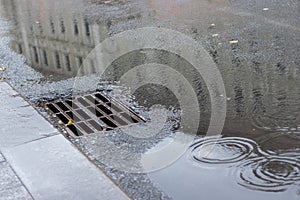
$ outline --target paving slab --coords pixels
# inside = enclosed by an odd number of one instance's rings
[[[0,128],[0,150],[3,148],[15,146],[24,143],[56,134],[56,129],[47,121],[26,101],[14,90],[5,82],[0,82],[0,119],[1,123]]]
[[[3,162],[1,163],[0,164],[0,199],[3,199],[7,200],[12,199],[21,199],[23,200],[32,199],[28,192],[27,191],[18,178],[8,164],[9,163]]]
[[[10,85],[3,81],[1,83],[0,81],[0,86],[1,90],[0,91],[0,95],[7,94],[14,95],[19,94],[14,90],[12,89]]]
[[[85,157],[67,140],[61,135],[56,135],[11,148],[8,148],[3,151],[3,154],[6,158],[35,199],[41,199],[45,200],[49,199],[95,199],[108,200],[115,199],[120,200],[129,198],[118,188],[114,185],[112,181],[108,178],[95,166]]]

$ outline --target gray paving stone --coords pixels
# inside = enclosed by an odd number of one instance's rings
[[[32,199],[25,188],[15,174],[10,167],[6,162],[2,162],[1,164],[0,162],[0,199],[6,199],[4,200],[15,199]]]
[[[56,129],[47,121],[32,107],[21,97],[5,82],[0,82],[0,119],[1,123],[0,128],[0,149],[17,145],[48,136],[57,133]]]
[[[6,190],[2,191],[0,191],[0,199],[7,200],[32,200],[31,196],[28,193],[24,187],[16,187],[14,188],[10,188]]]
[[[97,199],[106,200],[116,199],[120,200],[129,198],[118,188],[97,168],[91,163],[68,141],[61,135],[57,135],[50,137],[35,141],[12,148],[6,149],[2,152],[35,199],[73,199]]]
[[[0,91],[0,95],[2,95],[6,93],[13,95],[19,94],[14,90],[12,89],[10,85],[5,82],[1,81],[0,82],[0,86],[1,90]]]

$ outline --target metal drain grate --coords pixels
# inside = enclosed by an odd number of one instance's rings
[[[124,126],[132,124],[144,122],[144,120],[138,116],[131,110],[125,106],[113,99],[110,98],[98,92],[91,94],[87,95],[70,99],[67,99],[63,101],[53,102],[46,104],[46,110],[55,117],[58,121],[67,131],[71,135],[76,137],[101,131],[106,131],[111,130],[115,128]]]

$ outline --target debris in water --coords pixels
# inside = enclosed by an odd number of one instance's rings
[[[265,8],[267,7],[263,8],[263,11],[268,11],[269,9],[270,8]]]
[[[71,119],[70,118],[67,124],[67,125],[71,125],[73,123]]]
[[[236,40],[232,40],[228,42],[231,44],[236,44],[240,41]]]
[[[5,71],[6,69],[6,67],[2,67],[1,66],[0,71]]]
[[[218,37],[220,35],[218,34],[213,34],[212,37]]]
[[[104,1],[104,4],[107,4],[112,2],[109,0],[108,1]]]

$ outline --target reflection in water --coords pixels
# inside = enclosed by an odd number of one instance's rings
[[[255,141],[239,137],[225,137],[223,138],[202,138],[195,142],[184,156],[171,166],[165,169],[149,174],[150,179],[162,188],[175,199],[250,199],[270,199],[274,200],[291,199],[298,199],[296,191],[300,183],[300,156],[299,149],[295,149],[287,151],[279,151],[275,152],[269,151],[264,151]],[[184,185],[181,181],[185,181]]]
[[[238,171],[240,180],[239,179],[238,184],[250,189],[263,191],[270,192],[282,192],[288,189],[288,186],[294,184],[300,184],[300,161],[299,152],[294,152],[290,154],[285,154],[283,153],[276,155],[269,154],[262,157],[258,157],[246,160],[242,163]]]
[[[175,199],[238,199],[252,200],[255,199],[263,200],[268,199],[277,200],[298,198],[296,195],[300,181],[299,171],[300,169],[299,150],[271,152],[273,151],[264,151],[255,141],[239,137],[226,137],[222,138],[211,138],[209,139],[203,138],[195,142],[184,156],[171,166],[165,169],[149,174],[150,179]]]
[[[186,1],[187,0],[149,0],[149,4],[154,8],[157,10],[162,10],[165,14],[166,17],[169,17],[167,16],[178,14],[179,10],[180,10],[180,6],[183,6]]]
[[[224,167],[227,165],[229,167],[236,166],[232,168],[233,173],[238,176],[238,184],[250,189],[268,192],[282,192],[288,189],[288,186],[294,184],[300,184],[300,151],[282,152],[277,153],[269,151],[263,151],[257,144],[257,143],[249,139],[234,137],[227,137],[229,138],[212,139],[202,139],[191,146],[190,155],[193,159],[200,167],[207,166],[214,167],[218,164]]]
[[[239,161],[243,160],[252,155],[255,150],[257,150],[257,144],[253,141],[248,139],[242,138],[228,137],[230,138],[212,139],[203,139],[194,143],[191,147],[191,151],[192,156],[196,161],[200,163],[213,164],[234,164]]]
[[[78,75],[76,74],[83,61],[88,54],[100,40],[104,35],[104,31],[105,27],[99,23],[95,23],[91,24],[89,20],[78,10],[73,11],[71,6],[67,11],[65,7],[52,7],[50,1],[40,0],[35,5],[35,1],[23,1],[14,0],[10,1],[2,1],[6,6],[7,16],[10,16],[15,26],[13,31],[14,35],[14,41],[12,47],[15,51],[25,56],[27,64],[47,74],[62,74],[67,77]],[[85,66],[83,73],[94,73],[97,60],[89,60]],[[17,10],[23,10],[20,12]]]
[[[205,41],[213,43],[208,48],[222,73],[227,92],[228,106],[226,123],[224,133],[229,134],[241,133],[247,134],[254,129],[258,132],[278,131],[299,133],[298,127],[300,106],[300,93],[297,86],[300,85],[299,70],[291,60],[297,60],[293,52],[293,48],[285,49],[286,58],[281,54],[280,45],[283,49],[287,45],[280,41],[288,36],[278,31],[274,35],[266,29],[257,30],[250,28],[239,34],[249,40],[242,44],[236,44],[225,47],[215,47],[214,41]],[[81,12],[82,1],[78,0],[74,1],[67,1],[59,7],[55,7],[47,0],[29,1],[20,1],[16,0],[4,1],[6,15],[13,21],[16,29],[12,31],[14,38],[13,49],[26,57],[26,63],[47,74],[62,74],[68,77],[77,75],[79,69],[86,57],[95,46],[107,36],[106,31],[112,24],[108,21],[105,26],[100,14],[93,20]],[[192,70],[186,71],[189,64],[165,52],[155,52],[145,51],[141,53],[135,52],[113,63],[112,80],[124,71],[140,64],[153,62],[171,65],[185,75],[188,80],[192,82],[197,91],[201,108],[202,120],[209,119],[209,98],[201,78]],[[196,0],[170,0],[166,1],[156,0],[151,0],[147,2],[154,8],[176,8],[182,10],[189,10],[182,5],[198,5]],[[79,73],[86,74],[91,74],[97,71],[100,61],[97,57],[86,60],[83,70]],[[138,99],[141,103],[146,99],[150,100],[156,96],[165,96],[166,92],[162,90],[145,88],[148,92],[144,94],[140,91]],[[264,43],[274,43],[276,48],[270,50],[261,56]],[[116,4],[123,5],[125,1],[112,1],[107,3],[108,8]],[[165,97],[166,101],[159,103],[169,106],[173,101],[176,107],[176,102]],[[93,4],[107,4],[102,0],[92,0]],[[269,42],[264,42],[266,35],[270,35]],[[245,124],[240,128],[235,127],[241,122]],[[205,15],[205,8],[199,7]],[[73,6],[78,2],[79,8]],[[220,6],[222,1],[215,2]],[[164,78],[159,72],[157,76]],[[210,3],[210,1],[203,1],[203,3]]]
[[[251,19],[245,16],[241,19],[233,16],[234,6],[239,7],[239,1],[157,0],[147,0],[142,1],[156,11],[146,15],[146,22],[157,19],[169,22],[179,30],[186,30],[187,34],[195,36],[211,55],[222,73],[226,88],[228,104],[226,122],[224,129],[224,135],[233,137],[226,137],[219,139],[203,139],[196,141],[188,152],[189,161],[181,160],[176,163],[165,171],[159,172],[158,181],[165,183],[170,187],[174,187],[175,195],[181,197],[180,190],[187,190],[191,193],[186,196],[198,197],[199,193],[214,195],[213,191],[207,192],[213,187],[205,186],[202,182],[211,182],[211,186],[217,183],[218,189],[225,187],[224,193],[234,191],[237,183],[251,190],[278,192],[284,193],[289,187],[300,183],[299,149],[300,145],[300,87],[299,53],[295,50],[299,49],[299,33],[295,27],[290,29],[290,26],[274,25],[278,16],[272,18],[265,13],[270,20],[255,14],[251,15]],[[27,0],[1,0],[4,9],[0,14],[8,17],[15,27],[11,32],[14,38],[13,49],[26,57],[27,64],[47,74],[63,74],[63,78],[76,76],[80,67],[91,50],[107,36],[108,29],[113,25],[120,26],[120,30],[134,27],[129,25],[134,17],[131,12],[128,18],[124,17],[118,22],[108,20],[105,24],[102,19],[104,13],[93,13],[94,17],[88,17],[82,10],[86,5],[80,0],[69,1]],[[170,53],[151,49],[147,49],[137,52],[131,52],[114,61],[111,68],[110,79],[116,80],[125,72],[138,65],[154,62],[171,66],[185,76],[192,85],[196,88],[201,109],[201,126],[205,126],[210,118],[209,113],[209,96],[202,80],[189,63]],[[178,103],[174,95],[165,88],[154,85],[147,85],[138,89],[135,93],[140,104],[149,107],[157,103],[175,108]],[[131,4],[122,0],[118,1],[88,0],[94,5],[107,6],[107,12],[113,12],[117,10],[113,5],[121,5],[122,9]],[[85,74],[92,74],[96,72],[100,61],[95,58],[87,61],[81,73]],[[185,188],[172,181],[167,181],[178,176],[177,180],[187,180],[189,186]],[[224,13],[219,10],[214,10],[213,7],[221,7],[231,1],[233,6],[225,8],[232,13]],[[229,178],[235,179],[232,188],[223,184]],[[228,178],[226,172],[229,168],[236,176]],[[227,44],[231,39],[238,39],[238,44]],[[255,193],[246,193],[250,199],[255,199]],[[157,76],[163,79],[168,75],[157,72]],[[205,171],[202,166],[209,167],[211,171]],[[216,33],[220,36],[212,38],[211,35]],[[141,27],[152,25],[141,23]],[[204,189],[193,186],[200,184]],[[289,8],[287,18],[293,8]],[[219,177],[213,173],[218,170]],[[142,9],[147,10],[143,4]],[[58,2],[64,2],[58,6]]]

